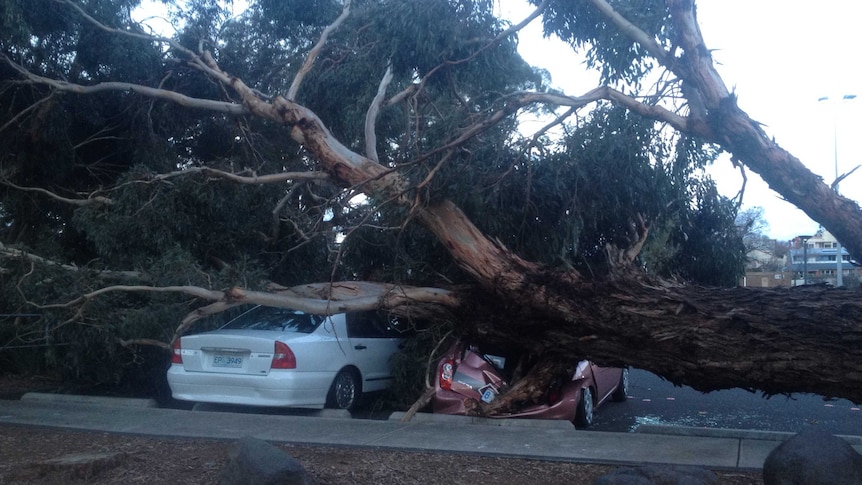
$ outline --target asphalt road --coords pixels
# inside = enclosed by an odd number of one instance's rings
[[[651,424],[793,432],[798,432],[805,426],[815,425],[833,434],[862,436],[862,406],[858,406],[847,400],[834,400],[826,401],[820,396],[805,394],[794,395],[790,398],[783,396],[777,396],[767,399],[758,394],[739,389],[718,391],[705,394],[687,387],[677,387],[653,374],[642,370],[632,369],[630,373],[629,400],[624,403],[607,403],[597,411],[595,423],[589,430],[621,432],[634,431],[642,424]]]

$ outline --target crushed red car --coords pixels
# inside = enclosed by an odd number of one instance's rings
[[[481,402],[490,403],[508,388],[519,359],[500,350],[462,342],[458,342],[438,360],[432,407],[434,413],[463,415],[472,414]],[[552,381],[542,401],[526,405],[514,413],[488,416],[496,418],[522,418],[563,419],[571,421],[579,428],[585,428],[593,423],[595,410],[608,400],[620,402],[627,400],[628,384],[628,369],[598,366],[586,359],[573,366],[569,376]]]

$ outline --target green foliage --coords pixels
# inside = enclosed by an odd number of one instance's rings
[[[637,238],[635,227],[639,217],[650,225],[650,236],[640,258],[647,271],[666,276],[676,275],[703,284],[733,285],[740,273],[734,206],[714,190],[711,180],[703,177],[701,168],[715,157],[715,152],[688,138],[668,135],[651,122],[620,108],[603,106],[569,128],[561,146],[546,145],[539,156],[527,157],[505,140],[488,144],[446,166],[435,180],[436,196],[454,199],[482,229],[525,258],[553,266],[572,267],[599,276],[607,272],[606,244],[627,249]],[[709,242],[704,248],[694,247],[700,242]],[[718,263],[706,263],[713,256]],[[427,249],[422,254],[434,254]]]
[[[636,86],[655,66],[653,60],[640,44],[634,42],[621,30],[612,25],[589,1],[572,1],[570,2],[553,2],[544,13],[543,22],[546,36],[555,34],[575,48],[586,51],[588,67],[600,69],[603,82],[609,83],[624,82]],[[669,45],[670,34],[667,20],[669,16],[665,2],[661,0],[611,0],[607,3],[616,11],[652,39],[657,39],[660,44]],[[539,0],[530,0],[535,5],[539,4]]]
[[[106,281],[99,278],[97,273],[83,270],[75,272],[49,265],[31,265],[26,260],[5,260],[3,265],[4,277],[0,279],[0,298],[4,303],[2,313],[24,313],[37,315],[31,318],[0,318],[0,359],[8,357],[12,359],[3,369],[8,372],[58,374],[71,386],[116,385],[129,379],[130,375],[144,371],[150,366],[140,360],[141,348],[124,348],[119,345],[118,338],[164,338],[171,335],[179,319],[189,310],[187,304],[176,298],[128,293],[113,293],[91,300],[81,318],[76,313],[78,307],[40,308],[37,304],[53,304],[69,302],[92,290],[94,286],[104,286]],[[165,352],[159,351],[154,355],[164,361]]]
[[[422,395],[426,388],[426,382],[433,386],[435,375],[437,359],[446,351],[451,343],[450,332],[454,327],[453,322],[445,321],[437,321],[420,331],[404,342],[403,347],[400,351],[392,356],[391,366],[393,370],[394,383],[379,402],[393,408],[405,411]]]
[[[437,146],[442,139],[450,138],[468,120],[493,107],[502,93],[534,87],[540,83],[540,76],[517,54],[515,41],[510,38],[474,54],[492,41],[505,25],[492,15],[492,2],[432,0],[394,0],[362,3],[353,7],[350,17],[330,38],[299,94],[299,100],[320,115],[331,131],[348,146],[362,146],[365,113],[388,66],[392,67],[393,77],[388,92],[391,96],[427,76],[422,95],[412,98],[412,112],[395,109],[384,110],[376,125],[379,151],[392,163],[408,161],[411,157]],[[350,97],[332,96],[333,92],[350,93]]]
[[[292,28],[315,27],[325,27],[334,20],[341,12],[340,2],[315,0],[262,0],[257,3],[257,8],[264,14],[271,24],[281,32]]]
[[[672,261],[677,274],[682,277],[705,285],[732,287],[737,285],[739,277],[744,273],[745,251],[741,232],[735,222],[737,214],[737,206],[731,201],[718,195],[715,185],[712,181],[707,180],[693,188],[693,209],[683,221],[683,225],[673,240],[680,250]]]

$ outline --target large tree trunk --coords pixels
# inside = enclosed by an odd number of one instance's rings
[[[706,123],[694,133],[720,145],[757,174],[776,192],[827,229],[858,259],[862,260],[862,210],[856,202],[840,195],[792,155],[782,148],[764,132],[760,125],[737,106],[736,97],[730,93],[714,67],[711,54],[704,42],[697,22],[695,2],[688,0],[667,0],[674,26],[678,33],[679,44],[685,53],[680,64],[673,67],[690,89],[696,90],[705,112],[692,112],[691,116],[702,118]]]
[[[810,217],[824,226],[858,259],[862,258],[862,210],[856,202],[840,195],[820,177],[810,171],[795,157],[782,148],[765,134],[758,124],[749,118],[736,104],[735,97],[731,96],[722,100],[720,107],[711,114],[708,119],[713,132],[724,148],[730,151],[741,161],[762,177],[774,191],[780,194],[789,202],[802,210]]]
[[[684,384],[703,391],[740,387],[760,390],[768,394],[807,392],[862,402],[862,325],[861,292],[831,289],[823,286],[765,289],[740,288],[724,289],[650,283],[635,277],[589,284],[553,283],[554,275],[534,275],[546,283],[537,290],[550,297],[544,306],[525,287],[521,299],[512,294],[507,307],[501,309],[497,298],[490,299],[487,306],[476,305],[478,298],[471,298],[476,311],[469,316],[482,323],[473,331],[484,338],[527,345],[532,351],[543,354],[569,352],[568,358],[585,357],[604,364],[627,364],[652,371],[677,384]],[[497,318],[491,321],[478,314],[483,309]]]

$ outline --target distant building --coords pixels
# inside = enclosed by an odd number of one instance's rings
[[[752,287],[763,287],[767,288],[776,287],[788,287],[792,285],[792,272],[762,272],[746,271],[745,275],[742,279],[741,286]]]
[[[791,241],[791,248],[789,252],[789,264],[793,277],[793,286],[804,284],[820,283],[837,284],[837,258],[842,257],[842,270],[843,286],[848,287],[858,287],[862,270],[853,263],[848,252],[842,246],[839,256],[838,242],[832,234],[822,228],[812,236],[804,240],[798,237]]]
[[[740,286],[751,287],[787,287],[792,286],[793,274],[788,267],[787,244],[763,237],[758,237],[747,254],[747,258],[745,266],[745,275],[740,280]]]

